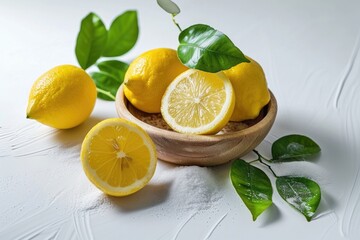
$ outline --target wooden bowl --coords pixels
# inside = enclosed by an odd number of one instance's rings
[[[225,163],[234,159],[245,155],[261,143],[270,130],[274,122],[277,111],[277,103],[275,97],[271,92],[271,99],[268,105],[263,108],[260,114],[256,119],[240,122],[229,122],[220,132],[215,135],[198,135],[184,134],[172,131],[163,119],[160,114],[151,114],[143,112],[135,108],[126,98],[124,95],[122,84],[117,93],[116,100],[116,109],[119,116],[135,123],[144,129],[150,136],[155,143],[159,159],[164,161],[181,165],[213,166]]]

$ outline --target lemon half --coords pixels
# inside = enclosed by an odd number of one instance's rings
[[[118,118],[111,118],[103,121],[94,126],[89,132],[85,138],[82,145],[81,154],[82,165],[86,175],[93,184],[106,194],[114,196],[125,196],[136,192],[144,187],[151,179],[156,169],[157,157],[155,146],[152,140],[144,130],[132,122]]]
[[[235,98],[233,89],[230,80],[222,73],[209,73],[193,69],[190,69],[179,75],[167,88],[162,99],[161,106],[161,112],[164,119],[172,129],[181,133],[198,134],[214,134],[221,130],[227,123],[232,115],[235,104]]]

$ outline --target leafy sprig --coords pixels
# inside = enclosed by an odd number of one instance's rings
[[[235,160],[232,164],[230,172],[230,178],[235,189],[251,213],[255,221],[260,214],[272,205],[272,187],[268,176],[260,169],[250,164],[259,162],[267,167],[276,179],[276,188],[280,196],[290,205],[295,209],[304,215],[307,221],[311,221],[319,205],[321,198],[321,190],[318,184],[314,181],[305,177],[293,176],[278,176],[274,171],[269,163],[287,162],[300,160],[305,160],[321,151],[320,147],[311,139],[305,136],[299,135],[288,135],[279,139],[272,144],[272,159],[267,159],[261,155],[258,151],[254,150],[258,158],[248,163],[241,159]]]
[[[180,8],[175,3],[170,0],[157,0],[158,5],[172,16],[172,20],[180,31],[179,38],[179,45],[176,51],[181,62],[188,67],[208,72],[217,72],[228,69],[240,63],[249,61],[240,50],[230,39],[230,38],[223,33],[205,24],[196,24],[182,30],[179,24],[175,20],[175,16],[180,13]]]
[[[108,57],[118,57],[123,55],[132,49],[136,43],[138,38],[139,32],[137,12],[133,10],[129,10],[116,17],[111,24],[109,29],[107,30],[101,18],[94,13],[90,13],[82,19],[80,30],[77,37],[75,52],[79,65],[85,70],[92,66],[96,65],[98,69],[97,71],[90,73],[97,87],[98,97],[107,100],[115,100],[115,96],[118,89],[124,80],[125,73],[128,67],[128,64],[119,60],[115,59],[99,61],[101,58]]]

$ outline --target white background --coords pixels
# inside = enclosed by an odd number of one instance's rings
[[[79,160],[79,152],[82,139],[90,128],[100,120],[117,116],[114,103],[98,100],[94,112],[88,121],[75,129],[63,131],[55,130],[25,118],[27,99],[32,84],[37,77],[54,66],[67,63],[77,65],[74,50],[81,19],[91,11],[97,13],[108,26],[117,15],[128,9],[137,9],[139,14],[140,36],[135,47],[120,59],[128,62],[144,51],[159,47],[177,48],[178,29],[173,25],[170,16],[158,7],[155,0],[79,0],[75,1],[17,0],[8,1],[0,0],[0,70],[0,239],[260,239],[360,239],[360,158],[360,94],[360,2],[333,0],[324,1],[296,0],[224,0],[220,1],[202,0],[177,0],[182,11],[177,20],[183,28],[198,23],[205,23],[227,34],[244,53],[256,60],[263,66],[270,88],[278,99],[279,111],[273,128],[258,150],[268,154],[272,142],[284,135],[294,133],[308,135],[322,147],[322,154],[312,162],[303,162],[275,165],[274,169],[279,175],[290,174],[307,176],[318,182],[322,189],[322,200],[317,214],[312,222],[308,223],[303,216],[292,209],[274,192],[274,205],[254,222],[245,206],[232,188],[228,175],[230,164],[212,168],[180,167],[159,162],[154,178],[143,190],[129,197],[117,199],[105,196],[90,184],[82,171]],[[199,197],[197,202],[188,202],[195,197]],[[254,157],[250,154],[245,159]]]

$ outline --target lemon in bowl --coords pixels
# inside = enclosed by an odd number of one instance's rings
[[[156,48],[148,51],[142,54],[132,61],[125,75],[124,82],[124,93],[128,100],[137,108],[142,111],[150,113],[159,113],[160,111],[161,100],[164,93],[169,84],[181,73],[189,69],[181,63],[177,56],[177,52],[173,49],[165,48]]]
[[[262,108],[269,103],[270,99],[270,93],[268,89],[267,83],[264,72],[260,64],[251,58],[247,56],[247,59],[251,61],[248,63],[244,62],[222,72],[230,79],[235,93],[235,107],[232,115],[230,119],[232,121],[241,121],[256,118],[259,114]]]
[[[274,122],[277,111],[277,103],[275,97],[267,88],[265,77],[260,74],[260,69],[252,64],[249,66],[235,66],[232,70],[215,73],[208,73],[197,70],[186,70],[175,77],[168,85],[164,91],[160,106],[161,113],[145,111],[138,107],[126,92],[127,86],[123,84],[118,90],[116,98],[116,108],[119,116],[135,123],[140,126],[148,133],[155,143],[159,159],[181,165],[188,165],[211,166],[222,164],[245,155],[257,146],[266,137]],[[249,111],[245,111],[237,106],[237,101],[242,101],[238,94],[243,94],[248,98],[246,104]],[[148,95],[157,84],[153,84],[151,88],[143,89],[142,95]],[[236,83],[239,70],[244,70],[241,80],[242,84]],[[239,112],[244,115],[240,118],[233,118],[234,114]],[[255,87],[255,91],[247,90],[248,87]],[[260,104],[257,99],[259,93],[261,98]],[[245,95],[247,91],[251,91],[249,95]],[[255,81],[252,76],[258,77]]]

